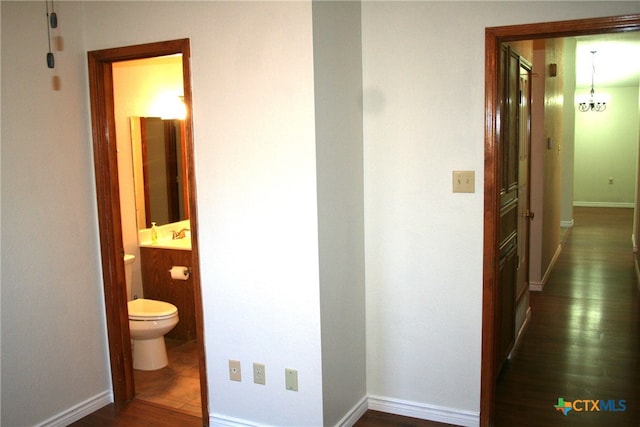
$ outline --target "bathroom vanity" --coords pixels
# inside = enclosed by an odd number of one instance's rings
[[[179,321],[175,328],[165,336],[169,338],[183,340],[191,340],[196,339],[196,331],[193,281],[191,277],[185,280],[175,280],[171,278],[170,270],[174,266],[192,266],[192,250],[173,249],[149,246],[140,246],[141,268],[144,297],[151,299],[168,302],[176,306],[178,310]]]

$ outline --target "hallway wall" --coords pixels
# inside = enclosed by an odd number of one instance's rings
[[[639,11],[640,4],[627,2],[553,2],[553,8],[542,2],[471,2],[363,2],[363,37],[365,168],[365,223],[367,298],[367,389],[375,405],[388,410],[434,417],[443,407],[457,423],[472,424],[479,408],[481,334],[484,137],[484,27],[614,15]],[[477,191],[473,194],[452,194],[451,175],[453,170],[475,170]]]
[[[632,87],[598,87],[596,92],[609,94],[611,99],[605,112],[576,112],[575,121],[575,166],[574,205],[579,206],[634,207],[635,195],[639,123],[637,119],[638,113],[638,86]]]

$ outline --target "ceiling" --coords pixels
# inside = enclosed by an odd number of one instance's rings
[[[630,32],[579,37],[576,38],[576,88],[590,88],[592,76],[592,62],[595,67],[594,82],[595,88],[609,86],[638,86],[640,82],[640,32]],[[593,55],[591,51],[597,51]]]

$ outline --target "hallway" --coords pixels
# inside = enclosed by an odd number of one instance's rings
[[[633,209],[616,208],[574,208],[574,228],[569,232],[563,249],[549,279],[542,292],[531,292],[531,320],[513,359],[508,363],[498,379],[496,397],[496,426],[640,426],[640,357],[639,294],[635,276],[631,238],[633,219]],[[565,415],[555,409],[559,398],[575,403],[576,407]]]

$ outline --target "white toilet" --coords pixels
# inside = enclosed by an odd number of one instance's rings
[[[179,320],[177,307],[167,302],[145,299],[132,299],[131,287],[133,275],[133,264],[136,260],[134,255],[126,254],[124,257],[128,303],[129,322],[132,347],[134,369],[150,371],[160,369],[168,365],[168,361],[164,336],[176,326]]]

